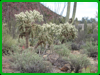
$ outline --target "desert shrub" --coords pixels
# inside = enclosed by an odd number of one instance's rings
[[[38,39],[36,38],[35,37],[32,41],[32,38],[29,39],[30,45],[31,46],[33,46],[37,44]]]
[[[79,33],[82,29],[82,25],[75,25],[75,27],[78,29]]]
[[[91,47],[87,47],[88,54],[90,57],[92,53],[98,52],[98,46],[89,46]]]
[[[4,39],[4,42],[2,44],[2,54],[5,55],[3,54],[7,55],[11,53],[9,52],[14,52],[15,50],[14,46],[15,46],[16,43],[14,42],[16,41],[11,38],[10,37],[8,41],[8,39]]]
[[[79,52],[82,54],[84,54],[88,55],[88,53],[87,49],[83,49]]]
[[[91,34],[87,34],[86,37],[86,39],[90,39],[91,38]]]
[[[83,30],[79,32],[77,38],[74,40],[78,43],[83,40],[85,39],[85,34]]]
[[[18,44],[16,43],[18,43],[16,39],[14,39],[8,34],[8,30],[7,27],[3,26],[2,27],[2,52],[3,56],[5,53],[6,55],[11,53],[10,52],[16,51],[15,50],[14,46]]]
[[[68,56],[70,53],[70,51],[65,44],[60,44],[62,45],[56,45],[55,44],[54,49],[56,52],[57,53],[62,56]]]
[[[98,34],[94,34],[93,33],[92,38],[94,38],[94,41],[98,41]]]
[[[63,48],[64,47],[66,46],[63,44],[60,45],[54,45],[54,50],[59,50]]]
[[[24,50],[21,54],[17,53],[10,57],[12,57],[12,60],[10,60],[11,62],[12,68],[18,70],[22,73],[47,73],[51,71],[51,67],[52,67],[50,63],[48,63],[44,62],[42,57],[38,57],[40,56],[38,54],[28,50],[29,49]]]
[[[35,48],[35,52],[38,53],[39,53],[39,49],[40,50],[40,54],[44,54],[43,53],[45,49],[45,47],[43,46],[39,46],[36,50]]]
[[[26,42],[26,41],[24,37],[22,39],[18,39],[19,43],[19,45],[20,47],[25,46]]]
[[[98,42],[86,42],[86,45],[82,46],[83,49],[84,50],[80,52],[86,54],[89,56],[93,53],[98,52],[98,46],[95,44]]]
[[[71,67],[73,67],[75,71],[75,73],[78,73],[81,68],[86,67],[89,65],[90,65],[90,63],[89,58],[88,60],[86,55],[79,54],[81,55],[74,55],[70,54],[69,56],[69,60]]]
[[[69,50],[71,50],[71,46],[72,42],[66,42],[65,45]]]
[[[98,28],[96,28],[93,30],[93,34],[98,34]]]
[[[64,56],[68,56],[70,52],[71,51],[67,48],[65,49],[64,49],[56,51],[59,55]]]
[[[92,24],[93,33],[98,33],[98,23],[97,25],[94,21]]]
[[[92,34],[93,32],[92,26],[91,25],[87,25],[87,32],[88,34]]]
[[[71,49],[74,50],[80,50],[80,45],[79,45],[76,43],[72,43],[71,45]]]
[[[19,47],[19,46],[15,44],[16,45],[12,45],[11,47],[13,51],[12,53],[10,50],[10,54],[12,54],[18,52],[20,53],[22,49],[22,48]]]

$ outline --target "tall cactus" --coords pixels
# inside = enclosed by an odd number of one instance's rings
[[[70,8],[71,2],[68,2],[67,8],[66,19],[65,17],[65,22],[68,22],[69,20],[70,12]]]
[[[69,22],[70,11],[70,7],[71,3],[69,2],[68,1],[67,11],[65,20],[65,24],[67,22]],[[73,24],[76,12],[77,2],[74,2],[73,12],[72,16],[71,20],[72,18],[71,24]]]
[[[72,23],[70,24],[73,24],[76,12],[77,2],[74,2],[74,5],[72,18]]]
[[[92,33],[94,29],[95,29],[96,25],[93,21],[92,26]]]
[[[84,24],[84,32],[86,36],[87,33],[87,21],[85,19]]]

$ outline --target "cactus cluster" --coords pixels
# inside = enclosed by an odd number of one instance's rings
[[[27,37],[26,38],[26,48],[28,48],[28,42],[29,36],[30,34],[33,39],[33,36],[34,32],[35,28],[34,30],[35,26],[34,22],[37,20],[40,21],[43,21],[43,15],[39,15],[41,14],[37,11],[35,10],[31,11],[30,9],[30,11],[22,12],[18,14],[15,14],[15,17],[17,21],[18,25],[18,31],[20,31],[19,38]]]
[[[36,35],[35,36],[37,37],[39,41],[43,41],[45,45],[46,41],[47,42],[50,44],[52,44],[54,40],[59,39],[59,40],[66,39],[74,39],[76,37],[77,33],[77,29],[75,28],[76,27],[68,23],[61,24],[57,25],[53,23],[49,23],[49,25],[47,22],[45,25],[44,23],[41,27],[41,25],[37,25],[37,30],[39,30],[35,33]],[[38,35],[37,36],[37,34],[38,34]]]

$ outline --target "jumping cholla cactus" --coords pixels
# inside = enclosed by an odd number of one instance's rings
[[[34,30],[36,25],[35,22],[36,20],[41,21],[43,21],[43,15],[39,15],[41,14],[37,11],[35,10],[31,11],[30,9],[30,11],[22,12],[18,14],[15,14],[15,17],[17,21],[18,25],[18,30],[20,34],[19,37],[20,38],[24,37],[22,36],[26,37],[26,48],[28,48],[28,41],[29,35],[31,35],[33,39]]]
[[[43,26],[38,25],[37,28],[38,32],[34,34],[39,34],[37,35],[36,35],[39,41],[37,46],[36,47],[37,49],[38,45],[39,45],[43,43],[45,46],[47,41],[49,45],[53,44],[53,41],[58,39],[62,40],[63,39],[74,39],[76,37],[77,33],[77,28],[76,30],[75,26],[72,25],[67,22],[67,23],[57,25],[53,23],[49,23],[48,25],[48,23],[41,25]]]
[[[43,15],[39,15],[41,14],[37,11],[35,10],[31,11],[27,12],[29,11],[24,12],[26,13],[22,12],[19,14],[15,14],[16,19],[18,23],[19,24],[18,29],[20,32],[19,39],[20,37],[22,38],[23,36],[26,37],[26,48],[28,48],[28,39],[30,34],[32,39],[33,37],[37,38],[38,40],[38,42],[36,46],[34,47],[36,48],[40,45],[44,44],[45,47],[46,43],[46,42],[50,44],[50,45],[54,43],[52,42],[56,39],[69,39],[69,38],[73,39],[75,38],[77,33],[77,29],[72,24],[66,23],[57,25],[54,23],[48,23],[41,25],[39,25],[35,24],[35,22],[36,20],[41,21],[43,21]],[[33,35],[34,33],[34,36]]]

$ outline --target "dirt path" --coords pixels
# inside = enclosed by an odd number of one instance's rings
[[[16,73],[18,72],[10,68],[10,64],[8,59],[7,58],[7,57],[2,56],[2,72],[5,73]]]

